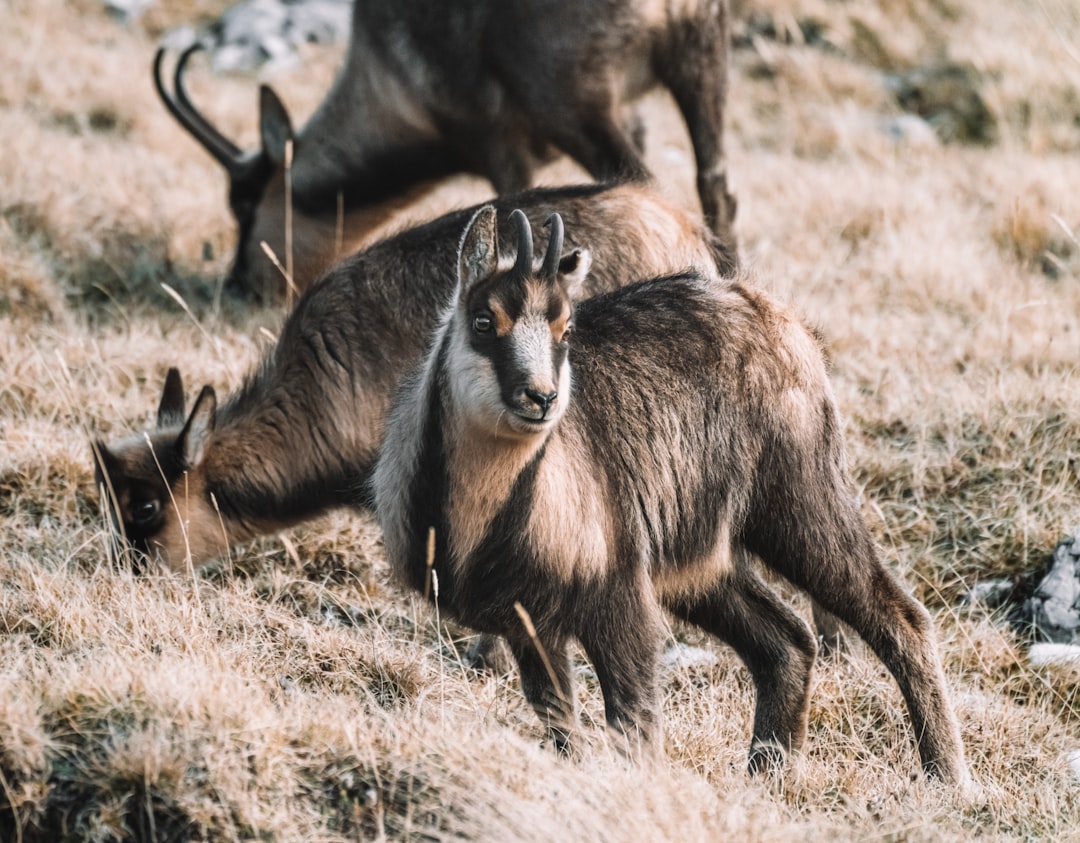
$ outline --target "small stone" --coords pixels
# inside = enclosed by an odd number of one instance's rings
[[[1008,599],[1014,590],[1014,583],[1009,579],[993,579],[974,584],[965,596],[963,601],[966,605],[992,609],[1002,606]]]

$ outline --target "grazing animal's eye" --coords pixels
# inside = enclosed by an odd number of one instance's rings
[[[491,317],[487,315],[478,315],[473,320],[472,327],[475,332],[481,334],[489,334],[493,329],[493,321]]]
[[[570,340],[573,330],[573,325],[567,325],[560,339],[560,343],[566,344]]]
[[[133,520],[140,524],[148,522],[154,518],[158,513],[160,509],[160,502],[156,499],[151,499],[138,503],[133,509]]]

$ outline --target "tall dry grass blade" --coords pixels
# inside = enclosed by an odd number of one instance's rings
[[[290,279],[294,278],[293,218],[292,177],[294,146],[294,141],[290,137],[285,144],[285,243],[286,277]],[[287,291],[286,309],[290,309],[297,291],[295,285],[289,284]]]
[[[282,276],[286,283],[287,292],[290,298],[299,297],[299,291],[291,273],[285,266],[283,266],[270,245],[265,241],[260,241],[260,247],[265,254]]]
[[[335,230],[334,248],[335,260],[339,260],[342,256],[344,236],[344,197],[343,192],[339,190],[336,197],[337,202],[336,207]]]
[[[514,607],[522,622],[542,662],[555,690],[557,696],[564,705],[568,705],[568,700],[563,690],[545,649],[539,639],[534,625],[529,614],[519,601],[515,601]]]
[[[174,288],[166,282],[161,282],[160,286],[166,294],[170,296],[184,311],[206,341],[210,344],[219,360],[229,366],[230,376],[233,372],[229,360],[223,353],[219,338],[209,333],[199,321],[181,294]]]
[[[218,519],[226,554],[227,569],[230,576],[234,575],[233,560],[231,549],[231,544],[228,538],[227,532],[216,496],[212,491],[210,495],[211,502]]]
[[[179,524],[185,547],[185,560],[188,574],[192,581],[195,600],[198,605],[202,607],[190,546],[188,531],[188,523],[181,512],[175,497],[162,468],[151,439],[148,433],[144,433],[143,435],[159,473],[164,483]],[[187,480],[187,475],[185,471],[185,487]]]

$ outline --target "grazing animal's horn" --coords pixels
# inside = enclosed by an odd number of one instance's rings
[[[518,248],[516,261],[513,269],[516,274],[523,276],[531,274],[533,258],[533,243],[531,227],[527,217],[520,209],[515,209],[510,216],[517,229],[517,244]]]
[[[564,237],[564,228],[561,216],[557,213],[553,213],[546,222],[550,230],[550,236],[541,272],[542,277],[553,280],[557,275],[559,268]]]
[[[166,48],[159,48],[154,58],[153,75],[158,94],[171,115],[232,175],[237,171],[241,158],[241,151],[196,110],[188,97],[183,84],[183,71],[190,56],[203,47],[198,41],[185,50],[177,60],[173,83],[175,95],[171,95],[165,90],[161,70]]]

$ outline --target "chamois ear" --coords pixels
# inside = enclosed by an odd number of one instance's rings
[[[458,275],[463,291],[467,291],[476,283],[493,275],[498,267],[498,249],[496,229],[496,212],[494,206],[486,205],[479,209],[470,220],[463,234],[459,248]]]
[[[210,436],[214,429],[216,418],[216,395],[212,386],[206,385],[202,390],[184,427],[177,441],[177,447],[183,468],[189,470],[196,468],[204,459]]]
[[[156,426],[158,430],[183,423],[185,419],[185,403],[182,380],[179,370],[172,366],[167,373],[157,413]]]
[[[285,107],[274,91],[268,85],[261,85],[260,90],[260,137],[263,150],[273,163],[280,166],[284,164],[286,143],[294,138],[292,124]]]
[[[576,299],[582,291],[584,282],[591,267],[592,259],[591,250],[578,248],[574,250],[561,258],[558,267],[558,272],[560,281],[570,299]]]

